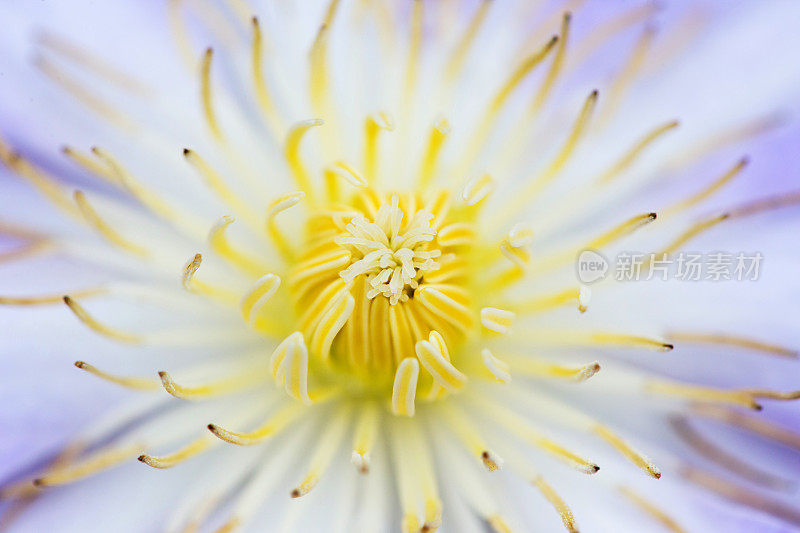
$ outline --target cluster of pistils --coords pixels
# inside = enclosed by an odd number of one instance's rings
[[[347,284],[363,274],[367,277],[370,287],[366,295],[370,300],[381,294],[387,298],[392,306],[410,299],[407,291],[419,288],[419,281],[425,273],[440,268],[437,260],[441,255],[441,250],[426,248],[436,235],[436,229],[430,225],[435,215],[422,209],[403,227],[404,212],[400,209],[398,196],[394,195],[390,204],[383,205],[378,211],[373,223],[362,217],[353,218],[345,228],[346,233],[334,238],[337,244],[351,251],[355,257],[362,256],[339,273],[341,277]]]

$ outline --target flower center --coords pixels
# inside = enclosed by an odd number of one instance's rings
[[[335,242],[352,253],[352,258],[359,258],[338,274],[348,284],[363,274],[368,281],[370,288],[365,295],[370,300],[379,295],[385,296],[391,305],[408,301],[425,273],[439,269],[437,258],[441,257],[441,249],[429,249],[437,231],[430,224],[435,215],[423,209],[416,212],[409,222],[404,223],[404,213],[399,207],[399,196],[393,195],[391,204],[381,206],[373,223],[362,217],[354,218],[346,227],[346,234],[336,238]]]
[[[317,376],[335,374],[360,377],[367,387],[390,391],[394,378],[403,363],[410,359],[417,360],[421,342],[440,360],[449,360],[452,348],[461,342],[474,325],[476,312],[467,285],[467,254],[471,240],[464,238],[466,222],[452,222],[453,215],[448,213],[449,195],[440,194],[424,199],[415,194],[382,195],[367,187],[342,204],[324,206],[309,218],[304,252],[294,267],[288,282],[298,316],[298,328],[308,348],[309,368]],[[433,380],[427,375],[419,375],[419,388],[433,388]],[[432,333],[437,342],[431,343]]]

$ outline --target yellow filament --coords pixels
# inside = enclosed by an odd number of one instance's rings
[[[647,499],[643,497],[635,490],[628,487],[621,486],[617,489],[622,494],[657,521],[662,524],[665,528],[673,533],[684,533],[687,531],[681,527],[676,520],[659,507]]]
[[[483,438],[474,425],[462,411],[449,402],[442,402],[442,408],[446,414],[444,420],[473,456],[480,460],[486,469],[490,471],[496,471],[502,467],[502,459],[495,455],[486,444]]]
[[[154,468],[163,469],[167,469],[187,460],[192,457],[201,453],[210,447],[213,441],[209,436],[204,436],[193,441],[184,447],[177,451],[167,455],[158,457],[146,454],[139,455],[138,460]]]
[[[373,401],[359,403],[359,414],[353,437],[353,450],[351,460],[360,473],[364,474],[368,473],[370,464],[369,457],[380,427],[380,415],[379,408]]]
[[[281,281],[279,277],[273,274],[267,274],[258,279],[251,289],[243,296],[240,307],[244,321],[251,325],[251,327],[255,325],[255,320],[259,311],[277,291],[280,285]]]
[[[228,261],[233,265],[249,275],[256,276],[260,275],[268,268],[257,259],[234,248],[229,242],[226,235],[226,229],[235,221],[234,217],[226,215],[216,222],[209,233],[208,239],[212,249],[217,254]]]
[[[586,294],[584,287],[573,287],[551,294],[539,296],[522,301],[507,304],[508,308],[518,314],[534,314],[548,311],[563,306],[577,303],[580,311],[585,312],[586,308],[585,301],[581,303],[581,293]]]
[[[650,459],[635,449],[607,427],[600,425],[594,426],[594,432],[610,444],[626,458],[649,475],[657,479],[661,478],[661,473],[657,466],[654,465]]]
[[[415,349],[417,357],[419,361],[431,375],[440,386],[449,391],[455,391],[463,387],[466,383],[467,377],[454,366],[450,362],[442,353],[439,349],[437,340],[431,339],[429,342],[424,340],[417,342]],[[441,340],[441,337],[437,332],[431,332],[431,336],[436,333]]]
[[[38,42],[45,47],[89,70],[119,87],[140,96],[148,96],[153,90],[137,79],[128,75],[96,55],[90,54],[87,50],[60,36],[46,31],[38,36]]]
[[[126,251],[139,256],[145,256],[149,255],[146,249],[131,242],[122,236],[100,217],[88,201],[82,191],[75,191],[74,198],[82,215],[87,222],[89,224],[111,243]]]
[[[600,468],[594,463],[570,451],[546,437],[537,430],[522,417],[499,403],[474,402],[476,406],[483,409],[496,422],[504,427],[509,431],[535,446],[550,454],[581,472],[587,474],[595,474]]]
[[[684,343],[691,343],[708,344],[732,347],[774,355],[792,358],[798,358],[798,351],[787,347],[761,341],[737,335],[682,331],[675,331],[667,334],[666,337],[674,341]]]
[[[485,307],[480,310],[481,325],[486,329],[502,335],[507,334],[510,330],[515,318],[515,313],[507,310],[490,307]]]
[[[414,417],[415,412],[415,399],[419,369],[419,364],[416,358],[408,357],[398,365],[393,385],[391,405],[394,414],[400,416]]]
[[[395,127],[392,119],[387,113],[378,113],[380,114],[368,116],[365,122],[364,169],[366,180],[374,186],[380,182],[380,178],[378,164],[378,142],[380,131],[392,131]]]
[[[175,39],[179,53],[184,64],[188,68],[193,70],[196,59],[181,12],[181,7],[185,0],[169,0],[167,6],[169,22],[171,31]]]
[[[293,125],[290,129],[288,133],[285,145],[284,154],[296,183],[299,189],[307,194],[310,201],[314,202],[314,193],[310,175],[303,162],[300,152],[300,144],[306,133],[313,127],[321,126],[324,122],[320,119],[312,119],[299,122]]]
[[[492,100],[487,116],[490,120],[495,114],[499,112],[503,105],[511,94],[533,69],[541,63],[555,47],[559,40],[559,36],[553,36],[544,46],[524,59],[520,65],[515,69]],[[488,121],[485,118],[483,124],[486,125]]]
[[[729,170],[719,178],[703,189],[690,197],[675,204],[665,210],[669,214],[673,214],[690,208],[702,202],[710,197],[737,176],[747,165],[749,161],[747,158],[742,158]]]
[[[601,235],[588,243],[587,248],[602,248],[624,236],[628,235],[640,228],[656,220],[658,214],[654,213],[647,213],[632,217],[609,231]]]
[[[464,188],[461,196],[463,201],[469,206],[474,206],[478,204],[490,195],[493,191],[496,185],[495,181],[489,174],[485,174],[477,178],[469,181]]]
[[[63,302],[63,294],[49,294],[51,295],[29,296],[0,296],[0,305],[26,306],[47,305]],[[73,298],[87,298],[106,293],[106,289],[100,288],[94,288],[70,292]]]
[[[311,351],[324,360],[328,359],[330,354],[330,349],[334,339],[352,314],[355,304],[354,298],[348,293],[343,293],[320,319],[311,341]]]
[[[214,137],[220,142],[223,138],[222,133],[217,120],[213,105],[213,97],[210,77],[211,63],[213,56],[213,49],[209,47],[205,51],[201,61],[201,68],[200,72],[201,82],[201,92],[203,112],[208,126]]]
[[[469,52],[486,18],[492,4],[492,0],[482,0],[480,5],[473,16],[464,32],[459,39],[449,59],[445,68],[445,73],[450,82],[454,81],[457,76],[461,73]]]
[[[589,332],[577,330],[538,330],[532,331],[522,330],[516,333],[520,340],[529,340],[546,344],[559,345],[606,345],[653,349],[661,351],[669,351],[673,349],[673,345],[653,338],[641,336],[607,332]]]
[[[532,482],[559,514],[566,529],[570,533],[578,533],[578,528],[573,513],[563,500],[542,476],[537,476]]]
[[[534,114],[539,111],[549,95],[563,67],[567,44],[569,36],[569,32],[571,17],[571,13],[566,12],[563,17],[559,34],[560,36],[557,49],[555,53],[554,59],[541,87],[531,105],[530,114]]]
[[[504,358],[509,365],[514,368],[515,373],[530,376],[572,380],[576,382],[583,382],[595,375],[601,368],[598,362],[589,363],[582,366],[570,366],[562,365],[529,356],[506,356]]]
[[[252,371],[245,374],[230,377],[202,385],[189,387],[178,384],[173,379],[166,371],[160,371],[158,374],[161,380],[161,384],[166,391],[173,396],[183,399],[201,399],[210,397],[241,389],[247,385],[255,382],[259,379]]]
[[[406,71],[405,86],[404,95],[407,100],[411,98],[415,89],[418,75],[420,50],[421,52],[423,22],[424,8],[424,2],[421,0],[414,0],[413,3],[411,18],[411,31]]]
[[[280,372],[283,376],[285,389],[288,395],[306,405],[310,405],[312,401],[308,393],[308,350],[301,335],[287,348],[285,356],[281,364]]]
[[[130,118],[115,107],[92,92],[50,61],[39,55],[35,61],[35,65],[54,82],[69,93],[90,110],[119,128],[129,131],[133,131],[137,128]]]
[[[472,317],[470,309],[465,305],[454,298],[452,294],[448,295],[445,291],[428,284],[422,286],[416,291],[415,296],[424,307],[433,314],[460,330],[465,331],[469,329],[472,323]]]
[[[33,165],[22,156],[6,145],[4,141],[0,137],[0,159],[9,169],[28,180],[37,190],[43,196],[55,206],[70,215],[74,215],[78,214],[74,204],[69,198],[57,179],[47,174]]]
[[[659,394],[679,397],[695,401],[727,404],[742,406],[756,410],[763,408],[754,400],[754,395],[747,391],[739,390],[721,390],[708,387],[663,381],[663,382],[652,381],[645,384],[645,388],[647,391]]]
[[[644,151],[658,139],[668,132],[673,130],[679,126],[679,121],[671,121],[656,128],[649,132],[640,139],[617,161],[597,179],[597,183],[604,184],[609,183],[618,177],[635,162]]]
[[[184,288],[188,291],[203,294],[224,303],[233,304],[237,303],[238,295],[231,291],[213,286],[209,284],[196,279],[196,273],[201,265],[202,261],[202,255],[198,253],[184,266],[182,281]]]
[[[341,0],[330,0],[325,16],[316,36],[309,55],[310,63],[310,93],[313,105],[317,112],[325,115],[329,108],[329,96],[328,92],[329,78],[327,60],[327,47],[330,28]]]
[[[294,258],[295,254],[292,247],[285,236],[280,230],[275,219],[278,214],[298,204],[305,196],[304,191],[296,191],[282,196],[278,198],[270,204],[267,215],[267,230],[270,237],[278,250],[285,259],[290,259]]]
[[[698,235],[712,228],[731,216],[727,213],[703,220],[694,224],[669,244],[661,254],[656,254],[657,257],[662,257],[673,253],[681,248],[685,244]]]
[[[274,132],[280,131],[280,122],[277,116],[275,106],[272,97],[268,91],[264,76],[263,67],[263,50],[264,46],[263,41],[263,37],[258,18],[253,16],[251,20],[253,33],[251,52],[252,63],[251,64],[254,89],[257,101]]]
[[[238,445],[255,445],[278,433],[300,416],[306,412],[304,406],[296,403],[291,403],[280,409],[270,417],[259,427],[251,432],[239,433],[229,431],[213,424],[209,424],[208,429],[217,437],[227,442]]]
[[[185,158],[195,169],[200,175],[209,188],[224,202],[238,213],[240,213],[251,225],[255,226],[259,225],[258,217],[250,206],[246,204],[243,200],[226,185],[223,179],[215,169],[210,165],[195,151],[188,149],[184,149],[183,153]]]
[[[512,529],[510,527],[506,522],[504,518],[498,515],[494,515],[487,518],[488,523],[492,530],[496,533],[512,533]]]
[[[481,352],[482,362],[491,375],[492,375],[496,382],[503,383],[509,383],[511,380],[510,367],[507,363],[493,355],[493,353],[488,349],[484,348]]]
[[[69,296],[64,296],[63,301],[78,318],[83,323],[91,329],[101,335],[111,339],[130,344],[139,344],[143,342],[143,338],[141,336],[128,333],[101,323],[93,317],[79,304],[74,299]]]
[[[77,164],[89,172],[97,176],[102,178],[108,182],[117,185],[119,185],[114,174],[111,169],[101,164],[93,158],[88,155],[74,149],[68,146],[64,146],[62,149],[62,153]]]
[[[609,93],[608,104],[604,111],[604,115],[601,123],[604,123],[611,118],[622,100],[627,89],[632,83],[644,65],[647,54],[651,46],[655,36],[655,32],[653,28],[647,27],[635,45],[629,58],[622,70],[616,77],[610,88]]]
[[[446,119],[442,118],[435,122],[430,134],[423,158],[419,174],[418,187],[421,190],[426,190],[430,185],[434,179],[439,157],[443,144],[450,132],[450,124]],[[484,3],[489,3],[485,0]]]
[[[800,435],[794,432],[756,416],[724,407],[707,404],[697,404],[692,407],[692,413],[702,417],[712,418],[748,431],[772,441],[780,443],[788,447],[800,450]]]
[[[34,485],[39,487],[56,486],[73,482],[114,466],[139,455],[144,445],[138,444],[103,449],[95,453],[85,460],[73,466],[62,468],[34,480]]]
[[[318,444],[311,457],[309,467],[305,476],[298,486],[291,491],[291,498],[297,498],[306,495],[315,487],[321,477],[328,468],[338,449],[344,436],[348,423],[349,416],[343,408],[339,408],[338,412],[330,420],[325,431],[319,437]]]
[[[102,371],[91,365],[82,361],[77,361],[74,363],[77,368],[84,370],[93,375],[99,378],[124,387],[137,390],[157,390],[159,387],[159,383],[152,379],[133,377],[126,377],[118,376]]]
[[[502,218],[503,223],[518,213],[520,209],[531,202],[539,192],[547,186],[559,173],[571,156],[587,128],[589,121],[597,102],[598,93],[595,89],[587,98],[564,144],[549,165],[539,174],[530,180],[524,189],[514,196],[513,200],[504,209]]]

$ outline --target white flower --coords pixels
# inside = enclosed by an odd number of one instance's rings
[[[800,201],[790,182],[734,194],[735,181],[753,180],[743,151],[778,126],[774,113],[797,92],[795,6],[778,3],[713,10],[714,24],[694,10],[593,4],[535,9],[526,2],[375,2],[360,0],[302,3],[172,0],[160,10],[136,5],[4,6],[11,42],[39,16],[34,65],[51,82],[43,85],[14,53],[3,59],[5,106],[0,160],[27,184],[4,179],[2,231],[6,238],[1,304],[35,308],[36,332],[19,332],[23,310],[5,311],[8,366],[15,376],[31,375],[22,350],[66,353],[101,385],[75,379],[57,397],[87,409],[86,390],[106,402],[101,380],[136,390],[126,404],[112,407],[47,461],[26,469],[23,458],[42,452],[42,443],[8,454],[7,511],[19,530],[207,530],[384,531],[573,530],[747,529],[755,519],[800,526],[800,512],[785,497],[791,475],[775,473],[786,462],[753,460],[776,442],[797,448],[800,438],[778,422],[746,411],[798,398],[791,306],[797,293],[779,244],[794,237],[795,219],[776,225],[775,217]],[[683,264],[687,251],[715,264],[704,281],[658,280]],[[39,390],[28,390],[38,415],[10,402],[2,409],[56,422],[60,411]],[[747,279],[726,279],[736,257],[759,260]],[[85,23],[102,24],[95,46],[78,46]],[[62,160],[42,154],[54,137],[67,139]],[[53,389],[61,376],[49,370],[36,375],[36,388]],[[716,505],[728,512],[755,511],[730,522],[700,507]],[[740,445],[720,423],[765,442]],[[777,65],[770,62],[777,50],[794,55]],[[28,185],[51,203],[45,208]]]

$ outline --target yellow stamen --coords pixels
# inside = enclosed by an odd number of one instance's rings
[[[192,259],[188,261],[183,270],[182,281],[184,287],[187,291],[200,293],[225,303],[235,303],[239,296],[231,291],[213,286],[197,279],[196,274],[202,263],[202,255],[198,253],[194,255]]]
[[[753,433],[772,441],[780,443],[788,447],[800,450],[800,435],[792,431],[756,416],[720,406],[708,404],[697,404],[692,406],[692,413],[704,417],[718,420]]]
[[[317,484],[319,480],[328,468],[338,449],[344,436],[348,423],[349,415],[341,407],[338,412],[329,422],[326,429],[319,437],[318,444],[311,457],[307,473],[298,486],[292,490],[290,494],[292,498],[297,498],[308,494]]]
[[[233,376],[199,386],[184,386],[179,384],[174,381],[170,374],[164,371],[159,371],[158,374],[164,389],[170,394],[178,398],[191,400],[200,399],[216,396],[241,389],[248,385],[258,381],[259,377],[254,375],[253,371],[243,374]]]
[[[257,259],[233,247],[227,239],[226,230],[237,219],[228,215],[224,215],[214,224],[209,232],[208,239],[210,245],[213,251],[247,274],[257,276],[263,273],[268,268],[264,264]]]
[[[278,227],[274,218],[280,213],[296,205],[305,198],[305,193],[301,191],[296,191],[282,196],[278,198],[270,204],[267,215],[267,229],[269,235],[279,252],[287,259],[292,259],[295,255],[293,250],[287,239]]]
[[[658,139],[668,132],[676,129],[679,125],[679,121],[670,121],[663,125],[657,127],[645,135],[640,139],[617,161],[597,179],[597,183],[602,184],[607,184],[619,177],[627,169],[633,164],[644,151]]]
[[[311,128],[323,125],[324,121],[320,119],[311,119],[296,123],[290,129],[285,144],[284,154],[294,178],[300,190],[305,192],[308,196],[310,201],[314,201],[315,197],[310,174],[303,163],[300,151],[300,144],[305,135]]]
[[[139,455],[138,460],[154,468],[163,469],[167,469],[187,460],[192,457],[201,453],[206,450],[212,445],[213,441],[210,436],[204,436],[193,441],[179,450],[168,455],[158,457],[146,454]]]
[[[137,344],[142,343],[144,339],[140,336],[136,335],[102,324],[93,317],[79,304],[74,299],[69,296],[64,296],[63,301],[78,318],[78,319],[91,329],[103,336],[122,342],[132,344]]]
[[[201,61],[201,68],[200,72],[201,82],[201,90],[202,104],[204,116],[208,126],[213,136],[220,142],[223,138],[222,133],[216,117],[213,105],[213,97],[210,76],[211,63],[213,56],[213,49],[209,47],[205,51]]]
[[[510,365],[493,355],[489,349],[484,348],[481,352],[482,361],[484,365],[490,372],[497,382],[502,383],[509,383],[511,380]]]
[[[488,174],[485,174],[480,177],[469,181],[464,188],[461,196],[463,201],[469,206],[477,205],[491,194],[495,188],[496,184],[494,179]]]
[[[209,424],[208,429],[217,437],[227,442],[238,445],[255,445],[278,433],[305,413],[305,407],[296,403],[291,403],[280,409],[270,417],[259,427],[253,431],[242,433],[231,432],[213,424]]]
[[[139,455],[144,447],[140,444],[135,444],[119,447],[102,449],[76,465],[59,469],[34,480],[34,485],[40,487],[57,486],[73,482],[114,466]]]
[[[244,296],[241,301],[240,307],[244,321],[254,327],[256,319],[260,310],[266,304],[279,288],[281,281],[279,277],[273,274],[266,274],[257,280],[253,286]]]
[[[430,185],[434,178],[440,153],[444,142],[450,133],[450,124],[444,117],[436,121],[431,131],[424,155],[419,173],[418,186],[419,190],[426,190]]]
[[[703,189],[690,197],[675,204],[665,210],[670,215],[690,208],[702,202],[710,197],[737,176],[746,167],[749,162],[749,158],[742,158],[729,170],[719,178]]]
[[[701,332],[679,331],[675,331],[667,333],[666,337],[673,341],[681,343],[688,343],[707,344],[739,348],[747,350],[785,357],[796,358],[799,356],[798,350],[793,349],[783,346],[746,337],[729,334],[707,333]]]
[[[74,191],[74,198],[79,209],[85,220],[111,243],[129,252],[139,256],[145,256],[149,255],[146,249],[131,242],[122,236],[100,217],[88,201],[82,191]]]
[[[454,81],[457,76],[462,72],[464,64],[474,41],[485,21],[490,8],[492,4],[492,0],[482,0],[480,5],[471,19],[467,27],[454,48],[445,68],[445,74],[450,82]]]
[[[116,185],[120,185],[117,181],[113,171],[90,156],[68,146],[65,146],[61,148],[63,154],[87,171],[103,179],[109,183]]]
[[[517,436],[557,458],[581,472],[587,474],[594,474],[600,469],[596,464],[572,452],[548,438],[535,428],[524,418],[499,403],[473,402],[476,407],[483,409],[493,420]]]
[[[369,472],[370,458],[370,453],[374,445],[380,426],[380,415],[378,406],[373,402],[365,402],[363,405],[359,404],[359,415],[357,424],[354,433],[351,461],[361,474],[365,474]]]
[[[386,113],[381,113],[368,116],[365,122],[364,168],[366,180],[374,185],[380,184],[380,177],[378,165],[378,142],[380,131],[393,131],[395,126],[391,117]]]
[[[661,478],[661,473],[657,466],[654,465],[650,459],[635,449],[607,427],[600,425],[594,427],[594,432],[609,443],[631,462],[651,476],[657,479]]]
[[[502,468],[503,460],[489,449],[481,435],[461,409],[456,407],[449,402],[446,402],[441,405],[446,415],[444,419],[447,424],[466,447],[477,459],[479,459],[486,469],[492,472]]]
[[[569,533],[578,533],[578,528],[573,514],[571,510],[562,499],[542,476],[537,476],[532,482],[546,499],[547,499],[556,510],[561,518],[564,525]]]
[[[482,326],[489,330],[502,335],[508,334],[516,316],[514,312],[502,309],[491,307],[485,307],[480,310],[480,317]]]
[[[738,390],[724,390],[701,386],[670,382],[665,381],[661,382],[651,381],[644,386],[646,390],[653,393],[680,397],[687,399],[703,402],[720,403],[744,406],[756,410],[761,410],[762,406],[755,401],[755,396],[748,391]]]
[[[443,342],[438,332],[431,332],[431,336],[436,335],[440,338],[429,341],[422,340],[417,343],[415,348],[418,360],[433,377],[437,384],[449,391],[455,391],[463,387],[468,378],[454,366],[444,356],[441,352],[438,347],[439,342]]]
[[[419,369],[419,364],[416,358],[409,357],[405,359],[398,365],[393,385],[391,406],[392,410],[395,415],[413,417],[415,413],[415,399]]]
[[[415,89],[417,80],[419,65],[419,58],[421,49],[424,11],[424,2],[420,0],[414,0],[412,5],[411,24],[411,31],[407,61],[404,96],[407,100],[411,98]]]
[[[496,223],[501,226],[510,218],[516,216],[520,209],[531,202],[560,172],[571,156],[587,129],[588,124],[597,102],[598,93],[595,89],[587,98],[566,140],[559,151],[551,162],[541,173],[530,179],[525,188],[517,194],[503,211],[503,216]]]
[[[687,531],[681,527],[678,522],[662,509],[643,497],[635,490],[628,487],[620,486],[617,490],[644,511],[664,526],[665,528],[673,533],[684,533]]]
[[[77,361],[74,363],[77,368],[84,370],[93,375],[102,379],[122,386],[127,388],[139,390],[158,390],[159,384],[156,380],[144,378],[116,376],[100,370],[93,366],[82,361]]]
[[[601,368],[598,362],[589,363],[582,366],[572,366],[562,365],[526,355],[527,356],[504,356],[509,365],[513,367],[515,372],[525,376],[553,378],[571,380],[579,383],[587,380],[596,374]]]
[[[308,350],[301,336],[295,337],[296,341],[290,344],[287,349],[281,365],[280,373],[283,375],[285,388],[286,392],[293,398],[306,405],[310,405],[312,402],[308,392]]]
[[[256,98],[261,109],[274,132],[280,131],[280,121],[277,116],[275,106],[266,84],[263,69],[263,50],[264,46],[262,33],[258,18],[254,16],[251,20],[252,25],[253,35],[251,50],[251,62],[252,76]]]
[[[329,108],[329,77],[327,61],[327,48],[330,28],[341,0],[331,0],[326,11],[325,16],[316,36],[309,54],[310,66],[310,92],[312,103],[317,112],[326,115]]]
[[[559,36],[558,46],[551,66],[536,96],[531,105],[530,114],[534,114],[539,111],[549,95],[564,65],[564,61],[569,34],[570,23],[571,19],[571,13],[567,12],[563,15]]]
[[[0,296],[0,305],[27,306],[48,305],[63,302],[63,294],[50,294],[52,295],[28,296]],[[73,298],[87,298],[106,293],[106,289],[102,288],[94,288],[75,291],[70,291]]]
[[[200,175],[211,190],[224,202],[236,212],[241,214],[253,227],[259,226],[259,216],[243,200],[226,185],[224,180],[214,168],[210,165],[195,151],[188,149],[184,149],[183,154],[186,159],[195,169]]]

